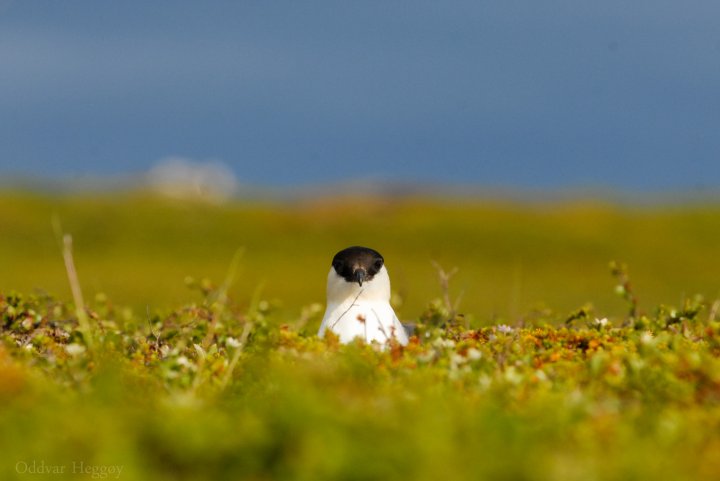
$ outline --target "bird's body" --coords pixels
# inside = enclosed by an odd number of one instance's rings
[[[347,343],[358,337],[367,342],[376,342],[384,344],[393,339],[405,346],[408,342],[408,336],[390,304],[390,281],[382,256],[374,250],[361,247],[352,247],[339,252],[335,257],[328,276],[327,291],[327,308],[318,335],[322,337],[328,329],[336,334],[342,343]]]

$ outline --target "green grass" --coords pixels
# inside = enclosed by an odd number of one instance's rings
[[[398,199],[368,204],[364,199],[327,199],[292,203],[242,202],[221,206],[166,201],[145,195],[65,196],[7,193],[0,195],[0,479],[115,479],[150,480],[283,479],[416,480],[699,480],[720,478],[720,305],[718,298],[720,207],[709,205],[631,207],[593,203],[537,203]],[[385,254],[401,318],[419,323],[411,345],[379,351],[362,343],[345,346],[315,337],[324,299],[325,276],[333,253],[349,244],[367,244]],[[54,216],[74,238],[75,258],[91,328],[83,329],[71,297],[60,245],[52,226]],[[458,315],[445,303],[431,259],[460,272],[450,282],[451,302],[464,290]],[[610,275],[610,260],[627,262],[632,294],[639,296],[638,312],[616,291],[623,278]],[[230,261],[241,246],[245,251],[234,273]],[[60,474],[29,474],[33,470],[65,471]],[[223,285],[229,273],[235,274],[232,286]]]
[[[549,308],[564,313],[590,302],[604,315],[620,315],[626,308],[613,293],[607,264],[614,259],[628,264],[643,310],[651,310],[661,303],[681,304],[684,298],[698,294],[715,299],[720,293],[717,277],[720,268],[717,241],[720,236],[720,205],[658,205],[641,208],[589,202],[505,202],[465,199],[460,200],[394,199],[373,202],[363,198],[310,200],[293,202],[241,202],[219,206],[165,200],[137,194],[58,196],[0,193],[0,290],[30,292],[37,287],[69,300],[69,290],[52,219],[59,219],[64,231],[73,236],[80,279],[87,297],[99,292],[142,313],[159,311],[195,299],[185,286],[184,278],[222,280],[237,248],[246,248],[231,296],[247,304],[260,286],[263,297],[279,307],[280,316],[297,316],[304,305],[324,302],[325,279],[333,253],[349,245],[360,244],[376,248],[385,255],[401,318],[414,320],[439,293],[433,259],[448,269],[460,269],[450,285],[454,297],[463,293],[461,308],[482,325],[501,320],[513,323],[534,310]]]
[[[90,474],[73,474],[80,462],[99,470],[121,469],[121,479],[153,480],[278,479],[432,480],[439,479],[602,480],[625,479],[685,480],[716,479],[720,474],[717,452],[720,445],[720,324],[715,318],[717,305],[689,304],[682,310],[624,320],[625,327],[583,316],[568,326],[549,325],[540,319],[523,328],[499,326],[468,330],[441,309],[427,310],[410,346],[379,351],[360,343],[340,347],[335,339],[318,340],[300,319],[289,319],[285,327],[270,326],[261,309],[246,312],[219,302],[217,292],[210,292],[202,304],[181,307],[164,317],[135,318],[105,302],[90,305],[91,332],[82,332],[73,316],[73,307],[46,297],[0,296],[0,319],[3,324],[0,352],[0,469],[3,479],[27,479],[26,469],[51,466],[66,472],[52,479],[88,479]]]

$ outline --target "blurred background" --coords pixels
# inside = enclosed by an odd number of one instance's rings
[[[0,291],[43,289],[70,298],[53,219],[74,237],[81,282],[88,296],[103,292],[116,302],[145,312],[193,300],[185,278],[223,280],[235,250],[246,247],[233,296],[244,303],[259,290],[282,315],[297,315],[304,305],[324,302],[325,276],[334,252],[353,243],[371,245],[386,256],[401,317],[413,320],[440,291],[432,261],[457,270],[450,292],[479,323],[520,320],[535,310],[570,311],[588,302],[608,315],[625,312],[607,267],[613,258],[627,263],[643,309],[652,310],[659,302],[680,304],[688,295],[718,296],[719,259],[720,103],[720,4],[710,1],[598,2],[312,2],[89,1],[0,0]]]

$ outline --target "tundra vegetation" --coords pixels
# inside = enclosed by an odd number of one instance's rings
[[[0,469],[3,479],[27,479],[29,467],[43,468],[43,480],[99,476],[154,480],[277,479],[348,479],[695,480],[720,478],[720,305],[718,294],[720,208],[710,205],[648,205],[638,207],[586,202],[512,202],[402,198],[362,204],[362,199],[324,199],[290,203],[245,201],[220,206],[172,201],[141,195],[44,196],[7,192],[0,197]],[[409,346],[390,345],[385,350],[359,343],[340,345],[335,338],[318,339],[315,335],[322,314],[325,278],[334,251],[351,244],[368,244],[383,252],[393,281],[395,310],[416,326]]]

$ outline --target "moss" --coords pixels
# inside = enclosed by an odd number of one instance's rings
[[[639,329],[626,319],[564,323],[559,315],[521,327],[508,324],[467,330],[460,322],[430,329],[420,324],[410,346],[379,350],[359,342],[345,346],[304,333],[293,319],[281,326],[254,324],[256,319],[230,300],[219,309],[212,289],[204,300],[150,319],[128,318],[125,309],[92,309],[94,347],[84,345],[72,308],[47,296],[0,295],[0,316],[5,320],[0,348],[1,449],[8,479],[23,477],[14,467],[18,461],[66,467],[68,479],[75,462],[100,470],[121,466],[127,479],[436,479],[443,476],[455,479],[697,479],[720,476],[710,445],[720,445],[720,328],[703,313],[710,307],[699,301],[676,312],[681,322],[668,322],[667,307],[645,320],[654,330]],[[437,306],[432,302],[423,320],[437,315]],[[27,326],[15,321],[29,316],[33,321]]]

